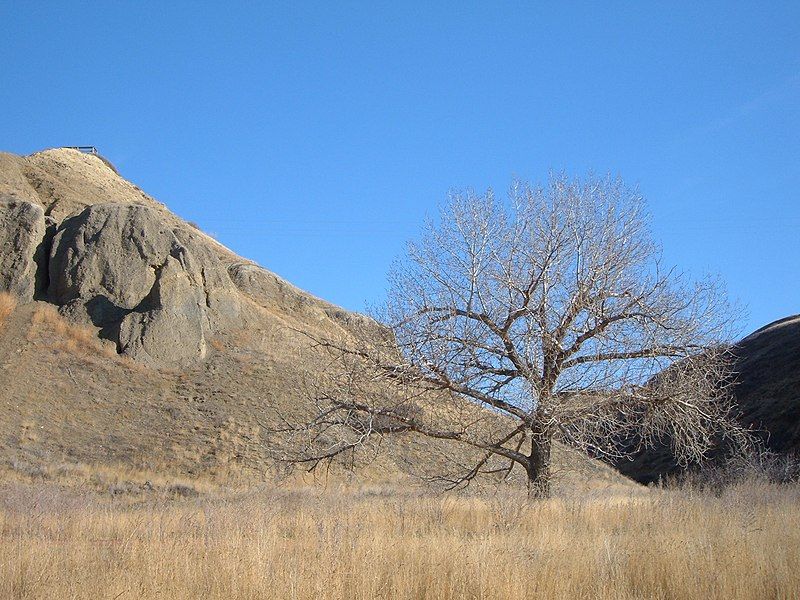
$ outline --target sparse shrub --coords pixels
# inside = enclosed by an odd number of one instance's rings
[[[167,489],[169,493],[179,497],[190,498],[194,498],[199,496],[198,491],[193,487],[189,485],[183,484],[174,484]]]
[[[45,480],[50,479],[50,475],[45,468],[41,465],[34,464],[26,460],[18,458],[12,458],[9,465],[14,472],[27,478],[34,479]]]
[[[118,170],[109,160],[102,156],[98,154],[96,156],[109,168],[117,175],[119,175],[119,171]]]
[[[133,482],[125,480],[127,481],[118,482],[109,486],[108,492],[111,496],[132,495],[139,493],[141,491],[141,487]]]

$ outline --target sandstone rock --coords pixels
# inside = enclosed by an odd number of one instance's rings
[[[230,278],[239,289],[261,306],[276,308],[304,319],[312,319],[322,323],[333,321],[351,334],[369,339],[385,341],[391,333],[370,317],[346,310],[311,295],[276,275],[252,263],[236,263],[228,267]]]
[[[92,299],[100,295],[119,308],[133,310],[148,295],[155,282],[155,270],[162,265],[177,241],[174,235],[150,208],[138,205],[114,203],[89,206],[78,215],[64,221],[54,237],[49,266],[50,277],[49,296],[58,304],[65,304],[77,299]]]
[[[210,238],[190,227],[182,227],[174,229],[174,234],[178,240],[188,251],[187,257],[191,261],[190,266],[191,271],[201,283],[205,296],[205,315],[208,327],[212,332],[238,325],[243,317],[241,299],[241,294],[230,278],[227,266],[220,259],[218,254],[210,244]]]
[[[262,306],[276,306],[285,310],[302,313],[310,311],[319,306],[323,301],[314,302],[314,298],[276,275],[252,263],[235,263],[228,268],[229,276],[237,288],[249,296]]]
[[[166,207],[120,176],[99,158],[67,148],[47,150],[23,157],[0,152],[0,289],[10,289],[26,298],[46,299],[59,306],[59,312],[70,321],[96,326],[100,338],[139,361],[155,366],[183,365],[204,358],[209,335],[239,335],[242,330],[261,330],[261,338],[278,345],[297,328],[308,328],[321,335],[381,335],[385,332],[371,319],[345,311],[307,293],[257,265],[245,261],[225,247],[168,211]],[[279,355],[283,348],[265,348]]]
[[[24,299],[32,299],[37,291],[37,280],[38,264],[42,256],[46,227],[44,212],[38,205],[8,196],[0,197],[0,290],[10,292]]]
[[[140,362],[153,366],[189,364],[206,356],[206,338],[207,334],[204,295],[203,290],[194,283],[179,259],[170,256],[158,271],[152,291],[144,303],[148,310],[131,312],[122,320],[119,330],[119,350]]]
[[[50,282],[48,293],[51,300],[62,306],[62,312],[75,319],[88,318],[95,325],[104,329],[106,337],[116,338],[118,350],[150,365],[170,365],[185,364],[205,357],[207,333],[236,325],[240,315],[238,292],[228,276],[226,268],[201,235],[186,228],[170,227],[158,210],[147,206],[125,203],[105,203],[90,206],[62,223],[54,238],[49,262]]]

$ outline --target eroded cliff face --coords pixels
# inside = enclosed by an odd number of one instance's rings
[[[0,289],[10,292],[23,299],[32,299],[46,284],[41,280],[43,271],[46,267],[46,242],[45,237],[47,226],[43,209],[38,205],[10,196],[0,196]]]
[[[284,313],[294,319],[309,320],[316,327],[351,330],[355,335],[380,335],[380,327],[370,319],[345,311],[307,294],[264,269],[241,258],[173,214],[135,186],[121,178],[98,157],[67,149],[55,149],[24,157],[0,153],[0,291],[10,291],[24,301],[44,300],[53,304],[70,320],[95,326],[99,337],[113,342],[118,352],[150,366],[184,366],[205,359],[210,337],[220,332],[242,329],[260,318],[259,308]]]

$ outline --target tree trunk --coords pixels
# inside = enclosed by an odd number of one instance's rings
[[[551,437],[541,434],[532,435],[531,450],[528,460],[527,470],[528,480],[527,484],[529,497],[538,499],[549,498],[551,493]]]

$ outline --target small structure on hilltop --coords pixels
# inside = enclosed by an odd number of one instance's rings
[[[99,155],[97,148],[93,146],[69,146],[64,148],[74,149],[82,152],[95,155]]]
[[[66,149],[72,149],[77,150],[83,153],[90,154],[98,158],[116,174],[119,175],[119,171],[117,169],[110,161],[100,154],[95,146],[67,146]]]

